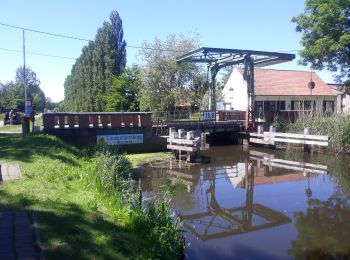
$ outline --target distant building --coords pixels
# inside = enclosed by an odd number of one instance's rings
[[[337,113],[350,114],[350,95],[345,93],[344,88],[344,84],[328,83],[328,84],[337,94],[337,104],[336,109]]]
[[[299,113],[310,113],[329,114],[334,113],[337,99],[337,93],[329,86],[314,72],[290,70],[260,69],[256,68],[254,71],[255,99],[255,115],[256,119],[269,122],[273,121],[274,116],[278,114],[282,118],[287,116],[295,118]],[[224,110],[246,110],[248,103],[247,88],[246,83],[243,78],[243,70],[238,67],[233,70],[223,90],[223,99],[221,105]],[[315,83],[315,87],[312,91],[307,87],[311,79]]]

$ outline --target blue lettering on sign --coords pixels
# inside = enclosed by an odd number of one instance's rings
[[[101,140],[105,141],[103,142],[109,145],[121,145],[134,144],[138,144],[143,143],[143,134],[124,134],[122,135],[97,135],[97,140],[103,139]]]
[[[203,120],[215,120],[215,111],[204,111],[203,114]]]

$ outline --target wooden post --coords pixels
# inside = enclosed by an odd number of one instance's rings
[[[304,152],[310,153],[311,151],[311,145],[309,144],[304,144]],[[304,131],[304,135],[308,135],[310,134],[310,130],[309,128],[305,128]]]

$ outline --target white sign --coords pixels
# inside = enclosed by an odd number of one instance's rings
[[[122,134],[120,135],[97,135],[97,141],[100,141],[98,140],[103,139],[105,144],[112,145],[120,145],[135,144],[139,144],[143,143],[143,134]]]
[[[216,115],[215,111],[203,111],[203,120],[214,120],[216,119]]]

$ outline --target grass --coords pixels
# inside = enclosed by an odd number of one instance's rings
[[[127,158],[131,161],[132,165],[134,168],[138,167],[142,165],[148,164],[156,162],[160,162],[169,161],[171,157],[171,153],[169,152],[159,152],[157,153],[149,153],[133,154],[127,155]]]
[[[0,134],[3,133],[22,133],[22,125],[5,125],[0,127]]]
[[[330,136],[330,145],[329,149],[333,152],[337,153],[342,152],[350,152],[350,115],[334,115],[329,117],[322,116],[306,117],[299,118],[295,123],[287,124],[286,131],[289,132],[302,133],[305,128],[311,128],[311,134],[320,135],[326,135]]]
[[[141,226],[139,225],[142,214],[134,214],[129,205],[120,201],[117,197],[111,196],[101,190],[96,183],[96,177],[94,173],[96,169],[96,158],[85,158],[79,150],[64,143],[57,138],[40,134],[23,137],[22,135],[2,135],[0,137],[0,162],[19,162],[23,177],[24,178],[6,182],[0,186],[0,211],[19,210],[36,211],[37,217],[47,259],[147,259],[155,255],[149,252],[160,238],[146,234],[145,224]],[[173,258],[174,254],[164,255],[164,250],[161,258]],[[139,155],[135,162],[142,162]]]

